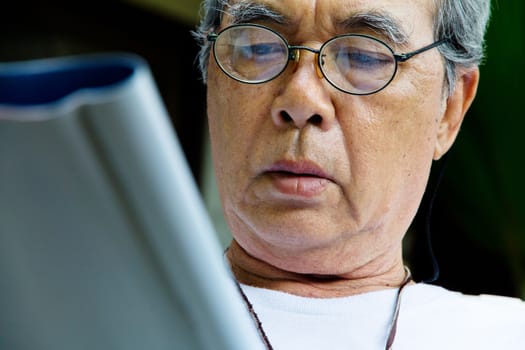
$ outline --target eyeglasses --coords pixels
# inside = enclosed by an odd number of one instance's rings
[[[213,42],[213,51],[216,62],[222,71],[230,77],[240,82],[250,84],[258,84],[267,82],[279,76],[286,68],[290,60],[299,60],[300,50],[306,50],[315,54],[320,72],[329,83],[342,92],[355,95],[366,95],[375,93],[385,88],[393,79],[396,73],[399,62],[404,62],[418,54],[443,44],[447,40],[440,40],[417,50],[407,53],[397,54],[384,42],[371,36],[360,34],[346,34],[333,37],[324,43],[319,50],[304,46],[297,46],[289,45],[286,39],[279,33],[262,25],[252,24],[241,24],[227,27],[218,33],[208,34],[208,41]]]

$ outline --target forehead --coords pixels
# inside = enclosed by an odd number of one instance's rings
[[[293,31],[301,30],[306,31],[328,31],[333,33],[344,31],[349,24],[354,24],[353,19],[364,15],[373,14],[373,18],[383,18],[387,20],[408,38],[415,32],[432,35],[435,9],[434,0],[231,0],[229,11],[234,15],[232,21],[236,22],[259,21],[266,21],[269,13],[274,18],[269,20],[278,22]]]

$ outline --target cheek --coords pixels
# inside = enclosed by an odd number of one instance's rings
[[[345,132],[345,142],[351,170],[351,175],[348,193],[362,193],[359,202],[368,203],[371,207],[380,206],[379,210],[388,211],[394,208],[383,208],[380,203],[397,206],[407,205],[407,212],[412,212],[417,205],[425,187],[433,155],[437,128],[437,105],[433,96],[420,100],[413,97],[418,94],[399,94],[399,89],[390,94],[384,93],[376,96],[362,97],[351,104],[352,108],[339,112],[349,117],[341,119],[342,127]]]
[[[219,189],[233,195],[241,193],[240,188],[245,185],[243,181],[249,180],[249,166],[250,160],[256,153],[254,149],[266,115],[264,112],[267,104],[261,97],[269,94],[261,91],[261,87],[242,85],[225,76],[220,72],[210,72],[208,86],[208,121],[213,154],[213,158]]]
[[[392,174],[388,180],[392,182],[390,188],[398,188],[399,192],[394,194],[398,200],[396,206],[406,208],[399,211],[405,213],[406,218],[411,218],[417,209],[426,186],[433,158],[436,140],[437,128],[436,120],[439,109],[436,103],[439,99],[427,94],[427,99],[422,100],[418,98],[404,102],[405,106],[396,110],[400,111],[388,126],[388,136],[384,135],[383,139],[391,145],[390,150],[384,150],[388,156],[387,164],[388,172]]]
[[[385,130],[384,138],[399,147],[399,154],[404,158],[410,155],[428,157],[433,151],[437,134],[438,121],[441,117],[443,109],[442,82],[442,71],[438,69],[420,71],[421,67],[414,66],[412,70],[403,72],[406,79],[400,79],[391,91],[396,93],[385,100],[391,101],[388,105],[382,105],[382,114],[387,116],[386,127],[390,130]]]
[[[404,107],[399,109],[399,112],[388,125],[387,135],[383,135],[383,140],[387,140],[386,143],[390,145],[390,152],[388,153],[393,161],[392,167],[398,167],[409,184],[419,178],[425,181],[433,158],[437,132],[436,111],[438,110],[436,104],[427,102],[433,98],[423,101],[416,99]]]
[[[357,158],[363,157],[370,158],[367,165],[378,164],[385,167],[389,163],[397,163],[405,161],[409,161],[417,155],[421,157],[432,157],[437,128],[437,113],[429,113],[429,111],[436,111],[437,105],[413,99],[397,99],[386,97],[376,99],[376,101],[368,101],[353,103],[351,108],[339,113],[345,117],[341,119],[341,127],[345,134],[345,140],[348,153]]]

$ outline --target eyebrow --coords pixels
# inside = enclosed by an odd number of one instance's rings
[[[408,43],[409,36],[403,29],[399,21],[384,12],[374,11],[356,13],[342,20],[338,21],[337,26],[348,32],[359,30],[369,30],[391,42],[398,45],[404,45]]]
[[[232,5],[228,5],[226,12],[232,19],[232,24],[239,24],[257,21],[273,22],[279,24],[286,24],[290,22],[288,18],[270,6],[265,4],[249,1],[240,1]]]
[[[342,29],[343,32],[351,33],[357,30],[369,30],[390,42],[399,45],[405,45],[408,41],[409,36],[402,28],[400,22],[385,12],[376,10],[362,12],[357,12],[341,20],[336,21],[337,27]],[[242,0],[228,6],[225,11],[231,18],[233,24],[241,24],[256,21],[271,22],[283,25],[291,24],[291,20],[273,7],[267,4],[249,0]]]

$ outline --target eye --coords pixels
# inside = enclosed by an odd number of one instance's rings
[[[255,44],[238,46],[235,51],[246,60],[253,60],[259,62],[263,62],[277,60],[281,60],[284,55],[286,55],[286,51],[282,44],[276,43],[259,43]]]
[[[393,62],[390,56],[380,52],[365,50],[354,47],[347,47],[345,48],[340,48],[336,55],[336,59],[338,67],[345,67],[349,69],[371,70],[378,69],[382,69],[385,65],[389,65]]]

